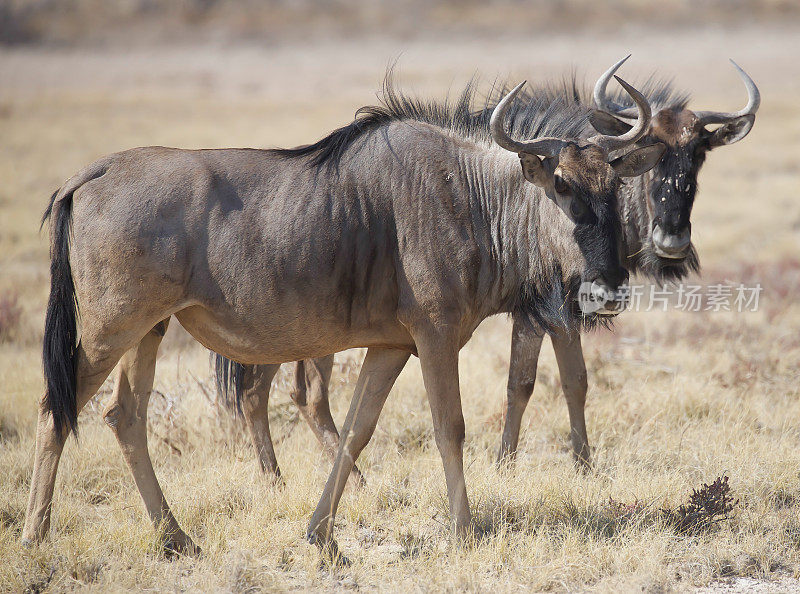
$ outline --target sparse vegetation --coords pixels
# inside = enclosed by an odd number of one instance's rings
[[[0,343],[12,340],[17,332],[19,327],[22,313],[16,293],[10,291],[0,295]]]
[[[627,50],[635,50],[634,74],[659,66],[695,93],[698,109],[736,107],[740,90],[724,59],[737,56],[764,88],[764,102],[752,134],[739,145],[712,153],[702,173],[692,227],[704,267],[703,283],[762,281],[762,308],[754,313],[652,311],[622,315],[614,333],[600,330],[584,340],[590,382],[587,415],[595,468],[589,475],[575,473],[569,452],[568,421],[552,350],[545,345],[515,468],[495,469],[509,352],[510,323],[499,316],[482,325],[461,355],[461,384],[467,428],[466,473],[477,532],[470,546],[457,546],[450,538],[444,481],[418,365],[413,359],[390,396],[372,442],[359,461],[368,485],[346,490],[337,521],[338,543],[351,566],[322,569],[317,551],[304,540],[306,525],[331,465],[289,400],[289,369],[277,378],[272,403],[273,433],[286,485],[280,486],[262,477],[247,437],[236,420],[216,407],[207,352],[185,336],[173,320],[159,360],[149,414],[150,449],[156,472],[179,521],[205,551],[200,558],[165,557],[114,438],[101,419],[113,378],[81,414],[81,440],[68,442],[57,482],[51,536],[40,546],[25,550],[19,541],[30,479],[37,402],[42,390],[40,346],[28,336],[28,327],[40,328],[47,296],[47,234],[36,230],[50,192],[85,163],[102,154],[136,145],[265,146],[306,143],[350,117],[356,107],[372,99],[387,60],[403,45],[381,41],[329,42],[288,47],[164,48],[143,53],[0,50],[0,180],[0,294],[23,311],[14,331],[0,341],[0,591],[153,590],[258,592],[276,590],[505,591],[688,591],[730,580],[767,588],[778,579],[783,590],[797,589],[800,570],[800,304],[796,298],[798,275],[797,139],[800,129],[795,53],[797,31],[744,29],[740,39],[710,30],[700,39],[678,32],[647,32],[655,40],[643,46],[640,31],[603,41],[569,37],[570,52],[553,54],[549,42],[527,36],[480,46],[456,41],[411,45],[398,70],[413,89],[444,94],[451,81],[466,79],[477,69],[486,79],[512,72],[530,77],[567,68],[573,60],[591,75]],[[362,354],[351,351],[336,359],[331,395],[334,418],[342,423]],[[665,64],[663,46],[673,53]]]

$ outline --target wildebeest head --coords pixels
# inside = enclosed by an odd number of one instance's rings
[[[692,255],[690,215],[697,188],[697,175],[709,150],[739,141],[751,131],[760,101],[760,94],[754,82],[736,63],[731,60],[745,84],[748,94],[748,103],[742,110],[731,113],[700,111],[695,112],[684,107],[650,108],[655,112],[645,133],[638,142],[645,144],[659,142],[666,146],[664,154],[648,176],[644,186],[650,218],[650,234],[652,250],[659,261],[659,266],[668,273],[673,266],[677,277],[682,269],[679,265]],[[610,79],[630,55],[618,62],[598,79],[594,91],[594,99],[597,109],[589,119],[597,131],[606,134],[625,134],[633,126],[622,119],[636,117],[636,110],[618,105],[606,95],[606,86]],[[710,125],[720,125],[711,131]]]
[[[582,282],[589,283],[595,300],[605,304],[596,313],[610,315],[618,313],[625,304],[615,296],[616,289],[626,281],[628,274],[622,264],[620,254],[620,228],[616,205],[616,197],[621,177],[638,176],[649,170],[660,160],[665,148],[660,142],[653,142],[637,147],[614,159],[609,158],[610,152],[622,150],[636,143],[649,130],[651,113],[648,102],[638,91],[616,76],[618,81],[631,96],[637,107],[638,116],[634,125],[622,135],[597,134],[588,139],[547,137],[524,141],[513,140],[505,130],[503,122],[507,110],[525,83],[518,85],[498,103],[491,116],[490,125],[492,137],[499,146],[519,155],[523,175],[527,181],[541,188],[575,225],[573,234],[585,260]]]

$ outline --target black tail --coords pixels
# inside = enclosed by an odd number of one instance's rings
[[[236,415],[242,415],[242,404],[244,388],[244,378],[246,369],[245,365],[236,362],[214,352],[214,359],[217,391],[219,396],[225,407],[231,411]]]
[[[70,190],[56,203],[57,190],[52,197],[42,220],[42,226],[52,216],[51,271],[51,286],[46,315],[43,348],[43,363],[46,382],[46,404],[53,418],[55,430],[60,437],[65,430],[70,430],[77,436],[76,368],[77,360],[77,321],[78,309],[69,257],[70,245],[70,230],[73,194]]]

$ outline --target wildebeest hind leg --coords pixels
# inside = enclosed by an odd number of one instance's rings
[[[291,394],[292,398],[328,456],[334,461],[339,443],[339,433],[331,414],[329,398],[329,388],[334,358],[333,354],[319,359],[309,359],[297,362],[295,377],[295,386]],[[365,483],[364,478],[358,467],[354,466],[351,474],[357,485],[362,487]]]
[[[41,541],[49,531],[54,487],[59,463],[63,448],[70,431],[65,427],[60,437],[55,428],[52,415],[47,407],[47,394],[40,399],[38,419],[33,473],[31,479],[29,499],[22,536],[22,543],[29,544]],[[85,336],[77,350],[76,377],[76,405],[78,413],[102,385],[124,352],[124,348],[109,348],[99,349],[93,348],[94,341]]]
[[[278,363],[268,365],[246,365],[244,373],[242,391],[242,410],[262,472],[272,475],[277,481],[282,481],[279,467],[272,442],[268,412],[268,405],[272,380],[280,368]]]
[[[155,525],[163,527],[165,533],[167,550],[194,555],[199,550],[179,526],[168,505],[155,475],[147,447],[147,409],[153,383],[157,351],[166,329],[166,320],[155,326],[141,341],[122,356],[118,370],[113,395],[103,414],[103,418],[116,435],[125,460],[130,469],[149,516]]]

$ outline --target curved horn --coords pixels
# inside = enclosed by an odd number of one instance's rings
[[[636,105],[638,110],[638,117],[635,124],[629,131],[619,136],[595,135],[587,140],[603,148],[608,152],[620,149],[634,143],[642,137],[648,130],[651,118],[651,109],[648,102],[640,92],[619,77],[615,75],[613,76],[632,98]]]
[[[609,98],[606,93],[608,83],[618,70],[632,55],[629,54],[617,62],[602,75],[598,78],[593,91],[593,99],[597,108],[619,116],[632,118],[637,116],[637,109],[619,105]]]
[[[746,115],[754,115],[757,111],[760,105],[760,93],[755,83],[743,69],[731,59],[730,61],[738,72],[746,87],[748,95],[748,102],[742,110],[735,112],[697,111],[695,114],[703,125],[710,124],[721,124]]]
[[[494,109],[490,121],[490,129],[493,140],[502,148],[515,153],[525,152],[548,157],[556,156],[564,145],[565,141],[561,139],[552,137],[545,137],[523,142],[512,139],[505,130],[504,125],[505,116],[509,107],[513,102],[515,98],[527,81],[523,81],[505,96]]]

